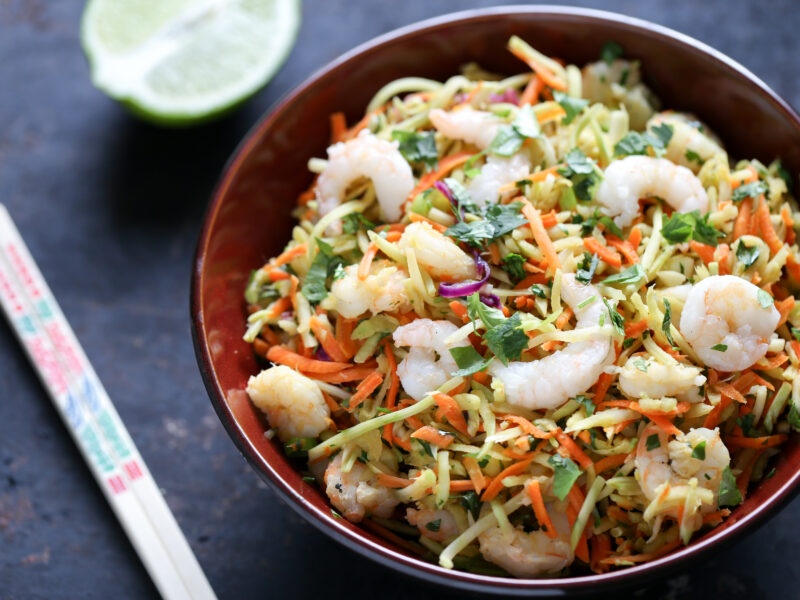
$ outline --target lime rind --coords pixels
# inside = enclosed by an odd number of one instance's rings
[[[161,21],[130,18],[119,6],[125,2],[109,5],[115,0],[89,0],[83,15],[81,38],[90,66],[94,85],[144,119],[163,125],[184,126],[209,120],[231,110],[252,96],[268,82],[285,61],[294,43],[301,20],[299,0],[222,0],[199,2],[171,0],[174,11],[164,10],[164,0],[159,5]],[[145,36],[119,34],[131,22],[147,30]],[[138,5],[128,4],[128,10],[140,17],[150,3],[146,0],[140,0]]]

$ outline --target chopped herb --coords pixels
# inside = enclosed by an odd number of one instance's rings
[[[793,337],[798,341],[800,341],[800,329],[791,326],[790,330]]]
[[[533,284],[530,288],[531,293],[539,298],[546,299],[547,297],[545,292],[541,286],[537,284]],[[800,333],[800,330],[797,331]]]
[[[619,82],[621,86],[626,86],[630,73],[630,69],[629,68],[625,68],[621,73]]]
[[[746,247],[743,240],[739,240],[736,251],[737,260],[744,265],[745,269],[750,268],[757,260],[760,254],[759,246]]]
[[[668,299],[664,298],[665,311],[663,320],[662,325],[662,330],[671,345],[674,347],[675,343],[672,337],[671,330],[671,307],[670,303]]]
[[[486,241],[492,239],[493,231],[491,224],[484,220],[477,220],[469,223],[462,221],[448,228],[445,232],[445,234],[471,246],[478,248],[482,247]]]
[[[634,366],[639,370],[646,373],[648,370],[648,366],[647,361],[641,358],[636,358],[632,361],[634,365]]]
[[[723,233],[715,229],[708,221],[709,215],[701,216],[698,210],[687,213],[674,212],[662,226],[661,232],[665,239],[671,244],[683,243],[693,239],[699,242],[716,247],[718,238],[724,237]]]
[[[438,159],[438,153],[435,142],[435,131],[412,132],[399,130],[393,130],[391,139],[399,141],[399,151],[408,162],[420,162],[431,168],[436,166]]]
[[[769,293],[762,289],[759,289],[757,293],[757,299],[761,307],[767,309],[774,305],[774,299]]]
[[[441,519],[435,519],[437,520],[430,521],[425,524],[425,528],[430,531],[434,532],[438,532],[440,529],[441,523]]]
[[[503,323],[486,331],[483,336],[490,351],[505,365],[510,361],[517,361],[521,356],[522,351],[526,349],[528,344],[528,337],[521,328],[521,319],[519,313],[515,313]]]
[[[593,195],[592,191],[595,184],[600,180],[600,176],[597,171],[594,161],[587,157],[583,151],[578,148],[573,148],[566,156],[564,160],[565,166],[559,168],[558,172],[572,182],[572,188],[575,194],[578,199],[586,202],[591,201]]]
[[[706,454],[706,441],[700,441],[697,445],[693,447],[691,457],[701,460],[705,460]]]
[[[687,150],[685,153],[685,157],[687,161],[692,161],[702,165],[703,161],[699,154],[691,150]]]
[[[778,175],[785,183],[787,187],[788,192],[792,194],[793,188],[793,182],[789,173],[783,166],[781,162],[778,161],[776,170]]]
[[[347,234],[355,234],[361,228],[368,230],[374,229],[376,225],[364,217],[362,213],[354,212],[347,215],[343,218],[343,231]]]
[[[742,502],[742,497],[736,483],[736,479],[731,471],[730,467],[725,467],[723,471],[719,489],[719,507],[727,506],[731,507],[736,506]]]
[[[601,49],[601,59],[609,66],[617,59],[623,55],[623,49],[621,45],[613,41],[609,40],[604,43]]]
[[[531,138],[535,138],[541,135],[541,129],[530,105],[525,105],[517,111],[517,114],[513,122],[509,125],[503,125],[499,127],[497,132],[488,149],[489,152],[498,156],[509,157],[518,152],[525,140]]]
[[[711,476],[707,473],[705,471],[703,474],[706,480],[711,480]]]
[[[576,274],[576,279],[586,285],[590,285],[595,272],[599,264],[599,256],[595,253],[591,255],[585,251],[583,260],[578,267]]]
[[[458,180],[451,178],[446,178],[442,180],[450,191],[456,205],[451,207],[457,219],[461,220],[462,211],[466,211],[474,213],[478,213],[479,209],[474,203],[468,191]]]
[[[727,351],[728,346],[724,344],[719,343],[711,347],[711,351],[712,350],[723,352]]]
[[[477,520],[480,515],[480,511],[482,504],[477,493],[473,491],[470,491],[463,494],[460,499],[461,505]]]
[[[759,437],[759,432],[754,428],[755,418],[755,414],[751,412],[745,415],[741,416],[736,419],[736,423],[740,426],[745,437]]]
[[[470,345],[451,348],[449,350],[459,369],[459,370],[452,374],[455,376],[466,376],[485,369],[491,361],[491,357],[485,359]]]
[[[316,438],[309,438],[297,437],[291,439],[284,444],[284,452],[289,457],[302,457],[307,456],[308,451],[318,444]]]
[[[342,258],[333,254],[332,247],[328,244],[320,239],[316,239],[318,251],[306,276],[301,291],[308,301],[315,304],[323,300],[328,294],[326,283],[328,278],[332,277],[337,273],[338,267],[343,266],[344,262]]]
[[[772,467],[768,473],[764,476],[764,480],[769,479],[774,476],[776,469],[775,467]]]
[[[592,399],[588,398],[582,394],[575,397],[574,400],[584,407],[587,417],[592,415],[595,411],[596,406]]]
[[[341,514],[339,514],[336,510],[332,509],[330,509],[331,514],[334,518],[338,519],[342,519],[343,518]]]
[[[248,304],[257,304],[265,306],[276,299],[281,295],[263,271],[259,269],[251,271],[250,277],[246,286],[244,296]]]
[[[553,485],[553,492],[560,500],[564,500],[575,482],[581,474],[581,470],[571,459],[555,454],[548,459],[548,463],[554,468]]]
[[[430,443],[420,439],[416,438],[412,438],[421,446],[425,454],[429,455],[430,457],[434,456]]]
[[[483,247],[486,243],[494,240],[512,231],[518,227],[527,223],[527,219],[520,212],[522,205],[519,201],[505,205],[493,204],[486,208],[482,219],[468,223],[461,221],[446,230],[445,234],[477,248]]]
[[[612,275],[605,279],[602,283],[609,284],[640,284],[645,278],[645,273],[639,263],[637,263],[622,271]]]
[[[631,338],[629,337],[624,339],[622,343],[622,347],[623,349],[627,349],[631,347],[635,341],[635,338]]]
[[[647,437],[646,442],[646,447],[647,451],[651,451],[661,446],[659,436],[658,434],[652,434]]]
[[[514,253],[510,253],[502,258],[503,269],[509,276],[514,284],[515,284],[524,279],[526,275],[523,266],[525,262],[525,258],[518,254]]]
[[[588,106],[590,100],[572,97],[565,93],[556,90],[553,93],[553,98],[564,110],[566,114],[562,119],[562,124],[567,125],[571,123],[575,118],[579,114]]]
[[[646,155],[648,148],[651,148],[655,156],[660,156],[664,154],[667,146],[672,136],[673,128],[671,125],[664,124],[655,126],[649,131],[642,133],[632,131],[626,134],[614,147],[614,156],[641,155]]]
[[[796,431],[800,431],[800,413],[794,403],[791,403],[789,411],[787,417],[788,424]]]
[[[312,484],[316,482],[315,478],[311,476],[304,476],[303,475],[302,480],[307,483]]]
[[[610,304],[604,297],[603,302],[607,309],[613,326],[615,330],[618,335],[624,335],[624,319],[621,314],[617,311],[615,305],[613,308]]]
[[[732,198],[733,202],[740,202],[747,198],[756,198],[760,195],[765,193],[768,191],[768,187],[766,183],[761,181],[757,181],[741,185],[733,191]]]

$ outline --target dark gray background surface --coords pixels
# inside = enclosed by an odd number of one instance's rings
[[[138,122],[91,86],[78,38],[81,3],[75,0],[0,0],[0,201],[7,205],[138,445],[220,598],[359,598],[461,597],[402,577],[340,547],[300,519],[268,490],[240,457],[213,413],[198,373],[190,337],[188,287],[192,254],[207,198],[226,159],[245,132],[274,101],[317,68],[362,41],[418,19],[491,2],[410,0],[394,2],[327,0],[305,1],[298,43],[281,72],[266,89],[232,117],[193,131],[163,131]],[[154,598],[155,591],[4,321],[0,321],[0,598]],[[673,2],[620,0],[579,4],[617,11],[663,24],[704,41],[746,65],[796,107],[800,106],[800,4],[792,0]],[[757,533],[669,580],[656,581],[633,596],[655,600],[726,598],[797,598],[800,501],[796,501]]]

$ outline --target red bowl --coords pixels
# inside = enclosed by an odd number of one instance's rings
[[[541,595],[592,592],[651,579],[755,528],[787,503],[798,492],[800,448],[793,439],[775,462],[775,475],[757,486],[724,524],[668,556],[648,563],[603,574],[546,580],[507,579],[448,570],[419,559],[359,526],[333,516],[325,494],[305,482],[284,456],[279,445],[264,438],[265,422],[243,391],[249,376],[259,371],[251,347],[242,340],[246,313],[242,294],[250,271],[281,251],[293,224],[290,214],[298,194],[312,183],[306,164],[309,157],[324,156],[329,137],[329,113],[342,109],[351,123],[359,119],[373,94],[390,79],[414,75],[444,80],[467,61],[476,61],[493,71],[519,73],[524,67],[505,50],[506,41],[513,33],[531,41],[539,50],[579,65],[596,59],[605,40],[621,42],[628,56],[642,60],[644,77],[667,107],[693,112],[720,134],[733,157],[757,157],[765,163],[780,155],[791,174],[800,172],[800,118],[786,103],[744,67],[694,39],[650,23],[618,15],[586,9],[555,7],[505,7],[444,16],[406,27],[367,42],[323,68],[285,97],[252,129],[231,158],[211,199],[197,248],[190,296],[197,360],[215,411],[240,451],[268,484],[309,522],[353,550],[404,573],[455,588],[512,595]]]

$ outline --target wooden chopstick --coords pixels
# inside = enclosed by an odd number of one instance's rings
[[[214,599],[215,595],[193,553],[124,425],[5,208],[0,203],[0,302],[14,331],[27,353],[39,376],[110,505],[159,591],[164,599]]]

